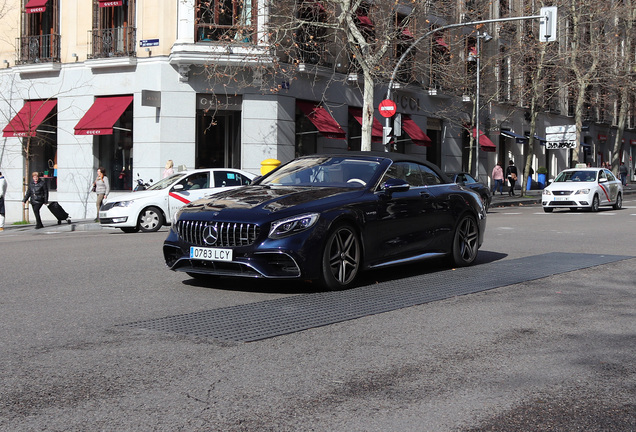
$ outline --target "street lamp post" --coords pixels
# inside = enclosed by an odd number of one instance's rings
[[[484,42],[488,42],[493,38],[486,32],[479,33],[478,31],[476,38],[476,51],[475,55],[476,65],[476,83],[475,106],[475,147],[476,145],[475,154],[475,176],[477,181],[479,181],[479,161],[480,139],[480,84],[480,73],[481,67],[480,63],[481,51],[481,39],[484,39]]]

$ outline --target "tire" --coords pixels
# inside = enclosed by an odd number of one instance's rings
[[[345,289],[351,285],[360,269],[362,258],[361,244],[358,235],[352,226],[348,225],[342,225],[335,228],[329,235],[325,244],[322,256],[322,277],[321,282],[324,287],[330,290],[340,290]]]
[[[598,195],[594,195],[592,203],[590,210],[593,212],[598,212],[600,207],[600,203]]]
[[[154,207],[149,207],[141,211],[138,220],[138,225],[139,229],[143,232],[156,232],[162,227],[164,223],[164,219],[162,213],[158,208]]]
[[[554,209],[549,207],[543,207],[543,209],[545,213],[549,213],[553,212]]]
[[[453,238],[452,251],[451,256],[452,264],[456,267],[462,267],[467,266],[473,263],[477,257],[479,244],[479,232],[477,224],[473,216],[466,215],[462,217],[455,230]]]
[[[619,193],[617,197],[616,202],[613,206],[613,209],[616,210],[620,210],[622,207],[622,194]]]
[[[123,228],[119,228],[125,233],[135,233],[139,231],[139,228],[137,227],[121,227]]]

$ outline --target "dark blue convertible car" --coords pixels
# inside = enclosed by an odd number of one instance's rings
[[[360,271],[400,264],[433,257],[448,256],[453,266],[467,266],[475,260],[482,242],[486,223],[486,213],[479,195],[451,181],[435,166],[416,157],[396,153],[349,152],[342,154],[326,154],[301,157],[281,166],[247,186],[219,193],[193,202],[182,208],[175,216],[162,250],[169,269],[185,272],[196,279],[220,276],[312,280],[320,282],[327,289],[343,289],[350,286]]]

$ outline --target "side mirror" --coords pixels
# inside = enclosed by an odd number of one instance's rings
[[[176,185],[171,189],[174,191],[182,191],[184,189],[184,185],[182,184],[178,184]]]
[[[398,192],[405,192],[409,190],[410,186],[405,180],[395,178],[391,178],[386,181],[382,186],[383,191],[390,195],[390,194]]]

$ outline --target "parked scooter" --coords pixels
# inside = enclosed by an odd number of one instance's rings
[[[142,178],[139,177],[139,173],[136,175],[138,176],[137,183],[133,190],[134,191],[139,191],[148,189],[153,181],[151,178],[149,182],[144,182]]]

